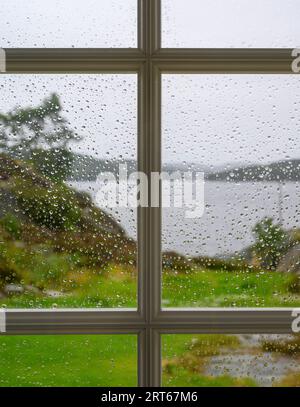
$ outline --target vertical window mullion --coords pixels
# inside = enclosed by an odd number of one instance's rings
[[[139,208],[138,222],[140,258],[139,263],[139,307],[145,322],[145,327],[139,336],[139,352],[138,369],[139,385],[148,387],[159,386],[161,382],[161,356],[160,336],[157,330],[152,328],[152,323],[160,310],[161,300],[161,291],[160,287],[161,277],[161,244],[161,231],[160,224],[161,208],[151,208],[151,186],[148,184],[148,208]],[[160,77],[158,72],[152,64],[152,56],[154,52],[161,48],[161,23],[160,16],[161,0],[139,0],[138,28],[139,36],[138,41],[139,47],[146,57],[144,66],[140,73],[139,84],[139,102],[138,113],[139,133],[138,152],[139,170],[145,172],[150,180],[152,171],[160,171],[160,158],[161,145],[160,140]]]

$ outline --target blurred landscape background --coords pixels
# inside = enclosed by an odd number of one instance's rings
[[[120,163],[128,163],[129,172],[136,170],[136,160],[124,156],[106,159],[78,152],[74,146],[86,141],[66,118],[60,96],[52,92],[36,106],[21,107],[0,113],[0,306],[12,308],[91,307],[95,308],[136,307],[137,263],[135,214],[132,209],[104,209],[93,202],[97,189],[97,175],[102,171],[116,172]],[[169,172],[176,170],[206,170],[206,214],[185,234],[177,233],[173,226],[184,228],[188,225],[181,208],[163,210],[164,227],[163,276],[163,306],[168,307],[295,307],[300,306],[300,231],[298,227],[299,201],[299,159],[290,159],[248,166],[221,165],[213,170],[194,163],[164,164],[163,170]],[[165,336],[163,361],[164,383],[168,385],[241,386],[299,385],[300,375],[299,363],[300,342],[298,336],[192,335]],[[105,385],[107,378],[98,374],[98,369],[111,368],[110,385],[136,385],[136,339],[104,336],[96,339],[85,338],[90,354],[89,363],[79,368],[84,359],[83,338],[49,337],[1,337],[0,354],[4,362],[0,377],[0,385]],[[78,378],[84,371],[90,372],[84,382]],[[114,358],[110,356],[112,346],[115,350]],[[130,373],[124,377],[124,365]]]

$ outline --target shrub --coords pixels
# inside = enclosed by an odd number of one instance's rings
[[[10,236],[12,239],[16,240],[20,239],[22,230],[22,227],[20,222],[17,217],[10,213],[7,213],[1,220],[0,218],[0,223],[4,229]]]
[[[174,272],[185,273],[192,271],[192,262],[188,260],[185,256],[182,256],[175,252],[164,252],[162,256],[162,261],[163,269],[168,270],[170,270]]]
[[[288,292],[292,293],[293,294],[299,294],[300,292],[300,276],[297,274],[293,274],[295,273],[291,274],[290,278],[286,286]]]
[[[204,256],[201,256],[193,258],[193,262],[198,266],[207,269],[215,270],[220,271],[237,271],[237,270],[241,271],[243,270],[248,271],[253,270],[253,267],[252,267],[245,262],[239,259],[229,259],[213,258]]]
[[[297,334],[292,338],[290,338],[286,340],[277,340],[265,341],[262,343],[262,347],[263,351],[270,352],[280,353],[290,355],[300,354],[300,338]]]
[[[289,247],[289,237],[287,233],[278,225],[274,224],[272,218],[264,218],[261,222],[257,223],[253,229],[253,231],[256,237],[256,242],[254,246],[254,252],[258,258],[260,263],[263,268],[271,270],[275,270],[277,266],[282,255],[286,253]]]
[[[19,269],[15,263],[13,257],[9,255],[9,251],[8,247],[4,244],[0,244],[0,287],[12,282],[18,282],[22,279],[21,273]]]

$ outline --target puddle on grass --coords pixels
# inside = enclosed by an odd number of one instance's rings
[[[226,354],[226,350],[220,355],[210,357],[207,361],[204,373],[207,376],[211,376],[216,377],[225,375],[237,378],[252,378],[259,386],[266,387],[271,387],[274,383],[279,382],[287,375],[293,372],[300,371],[300,357],[290,357],[270,352],[262,352],[260,346],[265,339],[272,340],[277,340],[279,335],[239,335],[241,347],[235,351],[231,351]],[[285,337],[289,340],[289,335]]]

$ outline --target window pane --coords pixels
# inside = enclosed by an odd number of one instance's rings
[[[1,3],[0,26],[0,39],[1,47],[14,47],[18,48],[25,47],[69,48],[74,47],[114,48],[119,47],[137,47],[137,0],[131,0],[56,0],[48,0],[44,1],[34,0],[27,1],[19,0],[12,0]]]
[[[300,383],[300,367],[298,362],[300,349],[300,336],[278,335],[238,335],[202,334],[200,335],[163,335],[162,345],[163,349],[163,386],[172,386],[227,387],[298,387]]]
[[[299,171],[300,167],[299,120],[300,95],[299,76],[261,75],[164,75],[162,96],[163,138],[163,169],[170,174],[176,170],[180,171],[182,190],[173,182],[175,196],[181,207],[175,207],[174,200],[170,208],[165,195],[169,192],[164,187],[163,198],[163,289],[163,306],[201,307],[205,306],[244,307],[295,306],[300,304],[299,259],[300,231],[299,224],[300,198]],[[182,195],[183,185],[188,185],[187,171],[193,174],[193,194]],[[204,189],[201,179],[196,181],[196,174],[205,176]]]
[[[180,0],[162,0],[162,37],[163,47],[178,48],[228,48],[232,47],[241,48],[278,48],[283,47],[294,48],[299,45],[300,29],[299,23],[300,7],[298,0]]]
[[[0,110],[0,265],[0,304],[10,307],[136,307],[136,213],[134,208],[127,210],[120,208],[101,193],[106,186],[116,189],[119,164],[127,165],[129,169],[135,168],[137,136],[136,123],[136,75],[6,75],[1,77]],[[108,170],[113,178],[108,184],[98,175]]]
[[[137,341],[134,335],[62,335],[54,336],[45,336],[6,336],[0,338],[0,355],[1,359],[0,382],[0,387],[40,387],[69,386],[73,387],[106,386],[137,386]]]

